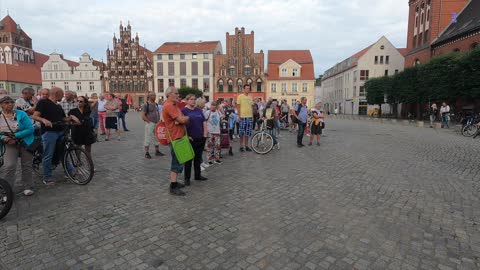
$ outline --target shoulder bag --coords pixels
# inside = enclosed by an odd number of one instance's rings
[[[176,140],[172,140],[170,133],[168,129],[169,128],[165,128],[172,145],[175,155],[177,159],[180,164],[183,164],[193,159],[195,155],[187,133],[186,127],[184,125],[185,131],[185,135],[182,137]]]

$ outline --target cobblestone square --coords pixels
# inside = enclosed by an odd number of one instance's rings
[[[281,149],[262,156],[251,153],[239,153],[235,142],[233,158],[225,155],[223,164],[207,168],[204,174],[210,180],[202,182],[193,181],[192,186],[185,188],[187,197],[175,197],[168,193],[169,155],[146,160],[143,156],[143,124],[138,113],[127,114],[130,132],[122,133],[122,141],[99,142],[93,146],[97,172],[89,186],[79,186],[63,181],[52,188],[37,184],[36,194],[29,198],[18,195],[11,211],[0,223],[0,269],[297,269],[480,269],[480,140],[473,140],[449,131],[380,124],[365,121],[329,120],[321,146],[296,147],[294,135],[284,130],[280,139]],[[169,152],[166,147],[161,147],[162,152]],[[58,168],[56,176],[63,178]]]

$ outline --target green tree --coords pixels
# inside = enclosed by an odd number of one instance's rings
[[[203,95],[202,91],[199,90],[191,87],[183,87],[179,89],[178,90],[179,94],[182,99],[186,97],[189,94],[194,94],[198,99],[198,97],[202,97]]]

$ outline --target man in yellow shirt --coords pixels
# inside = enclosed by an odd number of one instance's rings
[[[240,94],[237,99],[237,107],[239,118],[239,126],[240,148],[240,152],[244,152],[245,150],[250,152],[251,150],[249,146],[249,138],[252,134],[253,118],[253,108],[252,110],[253,102],[253,98],[249,95],[250,91],[250,85],[246,84],[243,87],[243,94]]]

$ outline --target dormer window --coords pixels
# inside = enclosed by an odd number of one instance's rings
[[[281,72],[282,76],[283,77],[284,77],[288,76],[288,72],[287,74],[288,70],[286,68],[282,68]]]
[[[292,73],[292,77],[297,77],[298,75],[298,69],[294,68],[296,69],[293,69]]]

